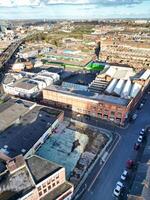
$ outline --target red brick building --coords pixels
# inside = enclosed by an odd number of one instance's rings
[[[96,79],[89,85],[92,86],[93,84],[97,91],[95,92],[89,90],[85,91],[74,88],[65,88],[62,86],[52,86],[48,87],[43,90],[43,101],[51,105],[62,108],[69,109],[75,112],[103,119],[112,121],[118,124],[123,125],[125,121],[133,110],[142,97],[144,92],[149,85],[149,81],[150,71],[145,71],[141,73],[138,77],[131,68],[119,67],[114,66],[109,68],[105,73],[98,75]],[[110,85],[113,79],[116,79],[117,84],[115,84],[114,90],[113,88],[109,94],[106,88]],[[102,91],[100,91],[100,88],[102,84]],[[130,87],[127,86],[129,83]],[[114,74],[112,77],[112,72]],[[133,77],[134,74],[134,79]],[[130,78],[131,75],[131,80]]]

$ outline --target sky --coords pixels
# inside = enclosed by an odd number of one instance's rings
[[[150,0],[0,0],[0,19],[96,19],[117,18],[150,18]]]

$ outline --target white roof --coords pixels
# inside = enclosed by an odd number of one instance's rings
[[[147,79],[150,77],[150,70],[148,69],[141,75],[140,79],[146,80]]]
[[[112,79],[110,83],[107,87],[105,91],[108,93],[112,93],[112,92],[114,89],[116,85],[118,80],[116,79]]]
[[[125,82],[125,80],[121,79],[120,79],[114,89],[113,92],[117,94],[118,95],[120,95],[121,92]]]
[[[121,79],[128,80],[130,77],[135,75],[135,73],[133,69],[133,68],[118,66],[110,66],[106,72],[105,71],[105,75],[107,75],[113,78],[117,79]]]
[[[14,65],[13,63],[12,69],[19,69],[17,68],[24,69],[25,68],[25,64],[23,63],[15,63]]]
[[[109,77],[114,77],[112,76],[116,73],[116,69],[110,66],[108,70],[106,71],[106,75],[111,76]]]
[[[140,84],[136,83],[134,83],[131,90],[130,95],[130,96],[134,98],[134,96],[135,98],[137,94],[138,94],[142,87]]]
[[[127,80],[121,94],[122,99],[123,98],[128,98],[131,90],[132,84],[130,80]]]

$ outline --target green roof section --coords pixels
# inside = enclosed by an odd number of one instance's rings
[[[102,71],[105,67],[105,63],[103,63],[95,61],[92,61],[88,63],[85,68],[86,70],[95,71]]]

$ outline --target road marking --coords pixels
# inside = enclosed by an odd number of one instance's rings
[[[118,133],[119,137],[119,138],[116,143],[113,147],[105,161],[105,162],[96,175],[92,182],[87,191],[89,192],[92,187],[94,184],[99,175],[107,162],[111,155],[115,149],[121,138],[121,137]]]

